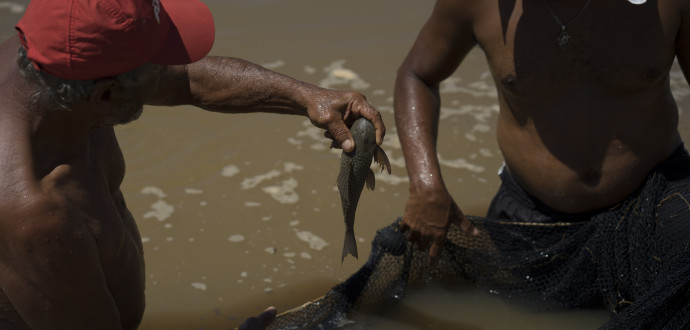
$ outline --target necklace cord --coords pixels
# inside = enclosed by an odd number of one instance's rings
[[[556,21],[561,27],[561,32],[557,38],[556,41],[559,47],[563,49],[566,49],[571,40],[571,36],[566,32],[567,25],[572,23],[578,19],[586,10],[590,4],[591,0],[586,0],[585,4],[578,14],[569,22],[567,24],[563,24],[551,7],[548,0],[545,0],[545,3],[550,13]]]
[[[585,4],[578,14],[569,22],[567,24],[563,24],[554,11],[551,7],[548,0],[545,0],[545,1],[547,8],[552,16],[561,27],[562,31],[565,31],[566,27],[570,24],[577,20],[586,10],[590,4],[591,0],[586,0]]]

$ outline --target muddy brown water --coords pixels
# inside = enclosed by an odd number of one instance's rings
[[[348,258],[339,262],[345,229],[335,183],[339,165],[339,152],[328,149],[329,143],[305,118],[265,114],[222,115],[188,107],[163,108],[147,107],[139,120],[116,130],[128,166],[122,189],[143,237],[147,266],[147,309],[140,329],[229,329],[272,304],[282,312],[320,296],[364,265],[376,230],[401,216],[408,193],[406,173],[392,115],[392,96],[395,71],[433,7],[433,1],[410,0],[346,1],[324,0],[207,0],[217,26],[216,42],[211,54],[240,57],[304,81],[331,88],[360,90],[382,113],[389,130],[383,146],[392,162],[393,175],[378,175],[376,191],[365,191],[359,204],[355,229],[361,259]],[[494,125],[498,109],[492,81],[482,54],[475,48],[458,71],[441,86],[443,102],[439,149],[444,179],[466,214],[483,215],[499,183],[496,173],[502,161],[494,136]],[[435,288],[411,294],[377,326],[382,329],[552,329],[593,329],[607,320],[604,311],[577,311],[533,314],[476,290],[451,291]],[[688,141],[690,126],[683,113],[690,110],[690,91],[677,65],[673,67],[672,84],[681,112],[681,135]],[[0,2],[0,37],[8,37],[28,1]]]

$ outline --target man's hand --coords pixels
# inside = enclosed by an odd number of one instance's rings
[[[358,119],[363,117],[369,120],[373,123],[376,130],[376,143],[381,146],[385,133],[385,127],[380,114],[374,107],[370,105],[362,94],[357,92],[348,92],[325,89],[319,89],[314,95],[312,101],[308,107],[307,112],[309,118],[314,125],[320,128],[326,129],[324,136],[334,140],[333,147],[340,148],[347,152],[354,150],[354,141],[348,128]]]
[[[242,323],[237,330],[263,330],[267,328],[275,319],[277,312],[276,308],[271,306],[263,312],[257,316],[249,318]]]
[[[464,215],[452,198],[447,192],[436,195],[432,194],[411,194],[405,208],[405,211],[401,225],[401,232],[405,233],[409,241],[417,245],[418,249],[425,250],[430,243],[431,245],[429,249],[430,265],[436,265],[437,264],[442,252],[448,229],[451,223],[455,223],[465,232],[472,235],[477,235],[479,232]]]

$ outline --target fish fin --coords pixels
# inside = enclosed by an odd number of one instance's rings
[[[337,186],[341,196],[342,200],[349,203],[349,185],[351,169],[351,164],[342,167],[337,179]]]
[[[370,168],[366,179],[366,185],[369,190],[374,190],[375,186],[375,175],[374,173]]]
[[[346,231],[345,234],[344,244],[343,247],[341,263],[343,262],[345,257],[349,254],[353,255],[354,257],[358,259],[358,255],[356,242],[355,238],[354,233],[353,231]]]
[[[385,169],[387,170],[388,174],[391,174],[391,167],[390,162],[387,156],[384,151],[380,146],[376,146],[376,149],[374,155],[374,161],[380,165],[381,173]]]

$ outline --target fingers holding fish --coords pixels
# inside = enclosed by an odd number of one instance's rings
[[[386,129],[381,116],[380,112],[375,109],[367,102],[366,105],[361,107],[363,108],[359,110],[360,115],[365,118],[372,122],[374,126],[376,134],[376,143],[379,147],[382,143],[386,132]]]
[[[346,120],[349,128],[358,118],[365,118],[371,122],[374,126],[376,139],[376,145],[381,145],[386,132],[386,129],[380,112],[377,110],[368,102],[363,94],[356,92],[351,92],[350,96],[352,100],[350,104],[350,110]]]
[[[385,132],[385,127],[380,112],[373,107],[366,99],[362,93],[350,91],[341,91],[326,89],[319,89],[309,106],[307,108],[307,115],[315,126],[326,129],[328,133],[325,137],[332,138],[339,147],[350,153],[354,148],[356,143],[351,134],[349,129],[355,121],[361,118],[365,118],[373,124],[374,128],[376,145],[381,145]]]

